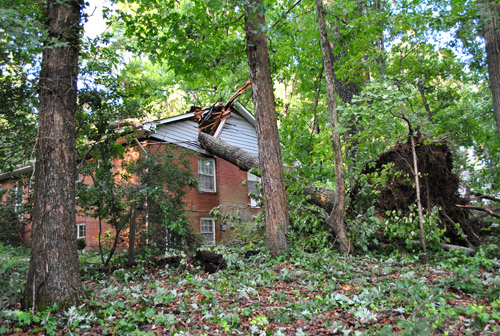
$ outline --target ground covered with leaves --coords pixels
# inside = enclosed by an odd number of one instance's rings
[[[28,258],[26,251],[0,246],[1,269],[0,318],[0,333],[20,335],[35,333],[53,335],[293,335],[389,335],[393,334],[414,335],[500,335],[500,260],[486,257],[482,250],[471,256],[455,253],[437,255],[430,264],[423,264],[416,257],[400,255],[387,257],[364,257],[343,256],[331,251],[323,251],[315,253],[292,252],[291,256],[272,260],[265,252],[244,259],[244,251],[218,247],[216,252],[224,254],[227,267],[213,274],[204,273],[201,268],[191,263],[189,257],[182,259],[179,265],[171,266],[160,259],[147,259],[130,268],[115,266],[107,275],[98,268],[96,257],[89,253],[81,255],[81,269],[87,296],[83,304],[60,313],[53,307],[42,312],[24,312],[20,310],[20,293],[24,284]]]

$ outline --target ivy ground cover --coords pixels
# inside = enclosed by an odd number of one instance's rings
[[[422,264],[416,257],[362,257],[344,256],[328,251],[313,253],[293,252],[291,256],[272,260],[264,252],[246,259],[242,257],[244,251],[219,247],[217,252],[224,254],[228,267],[213,274],[206,274],[186,257],[178,267],[164,266],[150,259],[127,269],[116,266],[107,275],[96,267],[90,254],[82,255],[82,275],[87,293],[83,304],[60,313],[53,307],[41,312],[21,311],[19,301],[24,282],[27,255],[2,246],[0,250],[2,262],[0,333],[16,335],[40,334],[59,335],[361,335],[500,335],[500,260],[483,257],[480,252],[473,257],[457,254],[442,254],[429,264]]]

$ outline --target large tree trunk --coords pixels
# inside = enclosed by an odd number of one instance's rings
[[[224,141],[202,132],[199,132],[199,141],[203,148],[212,154],[217,156],[235,165],[245,171],[260,168],[258,157]],[[335,201],[335,197],[334,193],[331,189],[320,187],[309,186],[302,190],[304,194],[310,196],[309,202],[322,208],[329,213],[332,211]]]
[[[336,234],[339,244],[341,252],[348,253],[350,249],[350,244],[347,235],[346,227],[344,222],[345,206],[345,181],[344,170],[341,146],[341,141],[339,132],[335,130],[339,124],[336,96],[333,71],[331,60],[331,51],[329,45],[325,21],[323,5],[323,0],[316,0],[316,5],[323,63],[327,91],[327,95],[330,118],[330,122],[332,129],[332,145],[334,153],[334,158],[336,179],[335,202],[334,207],[327,220],[327,222]]]
[[[485,0],[484,3],[485,7],[482,19],[484,20],[484,35],[486,46],[488,69],[493,101],[494,110],[498,136],[500,142],[500,29],[500,4],[492,0]]]
[[[25,303],[27,308],[42,308],[57,303],[60,310],[78,303],[82,291],[78,265],[78,258],[76,241],[75,202],[76,158],[75,136],[78,62],[81,12],[82,2],[75,0],[60,1],[54,0],[47,0],[47,24],[49,36],[43,52],[40,82],[39,131],[37,145],[37,159],[35,167],[35,189],[31,257],[27,284],[25,291]]]
[[[261,0],[248,0],[245,11],[245,22],[247,53],[252,85],[254,108],[256,115],[256,122],[259,150],[259,159],[261,170],[266,223],[266,245],[273,257],[288,253],[288,246],[285,234],[289,222],[282,161],[277,124],[274,96],[270,67],[267,37],[263,29],[265,25],[264,6]]]

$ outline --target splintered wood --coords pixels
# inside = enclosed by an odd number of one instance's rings
[[[217,102],[210,107],[206,109],[202,109],[199,107],[192,107],[190,112],[195,112],[195,119],[199,126],[198,126],[200,131],[214,136],[221,122],[230,116],[232,111],[232,104],[236,98],[247,90],[251,85],[250,79],[230,98],[226,104],[220,104]]]

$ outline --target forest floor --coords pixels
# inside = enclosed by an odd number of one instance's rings
[[[265,252],[246,259],[243,251],[218,247],[216,251],[224,255],[228,267],[213,274],[204,273],[201,269],[184,258],[178,267],[167,266],[159,259],[143,261],[130,268],[115,266],[105,275],[97,266],[98,256],[89,253],[81,254],[81,271],[87,297],[82,305],[58,314],[54,308],[34,313],[20,311],[20,294],[24,285],[28,255],[25,251],[0,245],[0,259],[2,263],[0,286],[0,334],[21,335],[35,334],[48,335],[351,335],[500,335],[500,260],[485,257],[481,251],[472,256],[456,253],[442,253],[434,257],[430,264],[422,264],[417,257],[400,255],[390,257],[342,256],[329,250],[314,253],[292,252],[291,256],[272,260]]]

